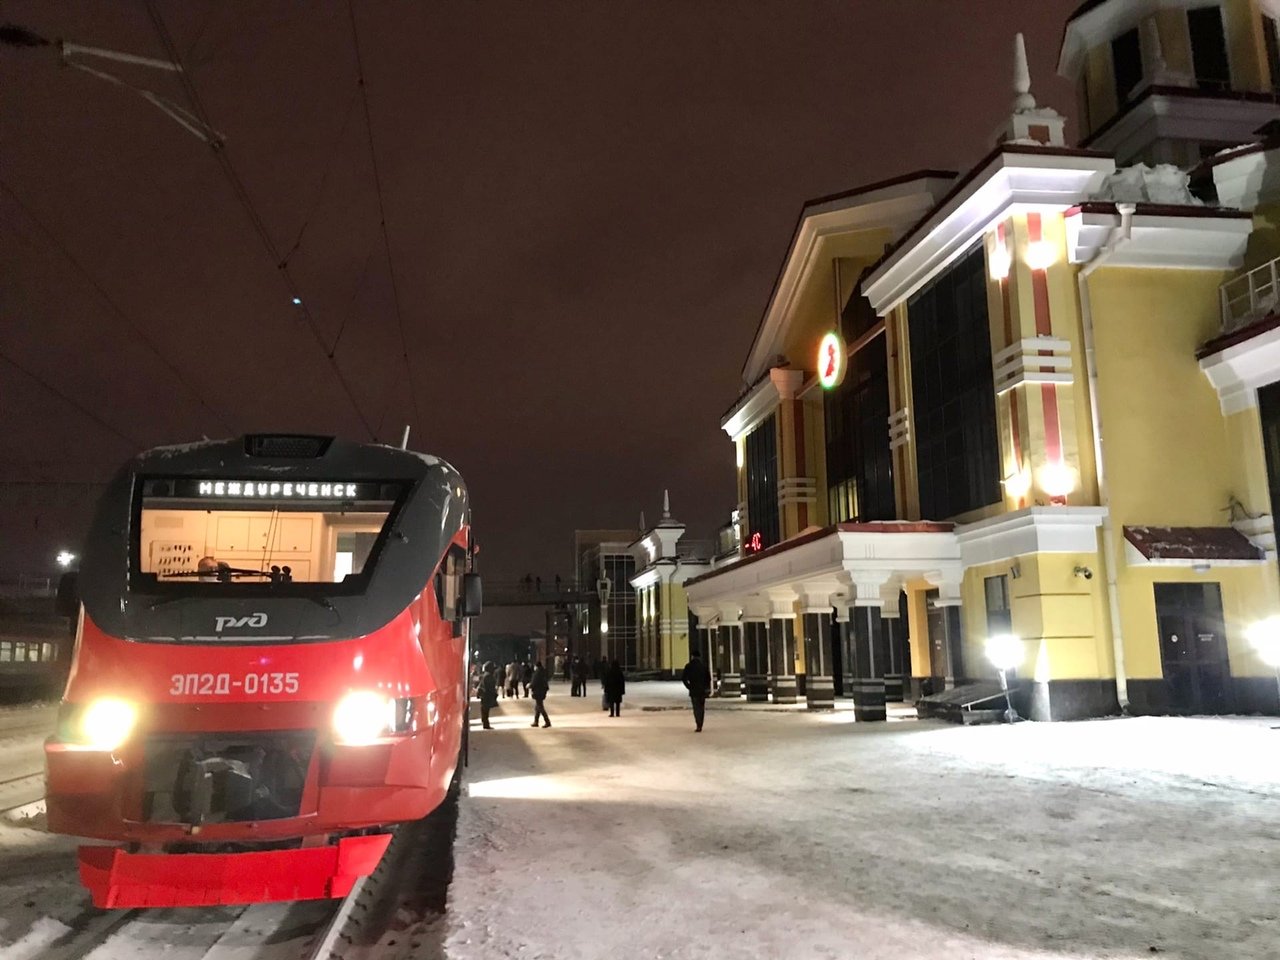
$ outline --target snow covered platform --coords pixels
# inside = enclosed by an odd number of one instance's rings
[[[461,810],[445,952],[449,958],[801,958],[1030,960],[1146,957],[1274,959],[1280,935],[1275,889],[1280,873],[1280,733],[1273,718],[1158,718],[966,727],[928,720],[857,724],[850,710],[823,712],[709,701],[705,732],[696,735],[679,683],[630,684],[621,719],[601,713],[596,684],[586,699],[570,699],[558,683],[549,702],[553,728],[530,730],[530,701],[503,701],[492,731],[473,731],[468,793]]]

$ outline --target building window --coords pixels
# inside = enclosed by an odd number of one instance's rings
[[[762,549],[778,543],[780,539],[778,496],[778,474],[776,428],[776,415],[771,415],[746,437],[747,500],[749,528],[746,541],[755,545],[755,536],[759,536],[758,546]]]
[[[888,427],[889,407],[889,388],[885,337],[881,333],[852,355],[844,383],[824,396],[829,517],[831,522],[886,520],[896,516]]]
[[[1262,19],[1263,34],[1268,64],[1271,89],[1275,91],[1280,91],[1280,36],[1277,22],[1274,18],[1264,15]]]
[[[988,636],[995,636],[1012,633],[1012,621],[1008,590],[1008,577],[1004,575],[984,578],[984,587],[986,606]]]
[[[638,664],[637,635],[637,607],[635,591],[629,582],[636,572],[634,558],[629,554],[605,554],[600,558],[603,573],[612,583],[607,605],[608,639],[607,644],[612,656],[617,656],[624,667],[633,668]]]
[[[997,438],[984,254],[980,245],[954,267],[910,301],[908,311],[912,383],[921,516],[940,521],[999,501],[999,446]]]
[[[1192,51],[1193,67],[1197,84],[1201,89],[1216,90],[1228,90],[1231,86],[1229,63],[1225,34],[1220,7],[1215,5],[1187,10],[1187,19]]]
[[[1123,105],[1143,78],[1143,67],[1139,32],[1136,27],[1113,39],[1111,43],[1113,71],[1118,104]]]

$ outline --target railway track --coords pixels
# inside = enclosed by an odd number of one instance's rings
[[[340,901],[304,901],[233,907],[139,909],[104,911],[88,906],[60,918],[64,933],[41,944],[31,956],[46,960],[113,960],[154,957],[166,960],[358,960],[443,957],[443,922],[451,874],[458,805],[450,802],[423,820],[399,827],[379,867]]]

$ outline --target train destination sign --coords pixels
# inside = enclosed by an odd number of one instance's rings
[[[218,479],[208,480],[186,479],[168,480],[155,479],[144,482],[144,496],[209,499],[311,500],[383,500],[387,491],[383,484],[366,482],[257,480],[239,479]]]

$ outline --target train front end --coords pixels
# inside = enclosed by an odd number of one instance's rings
[[[424,817],[445,798],[459,761],[466,703],[467,618],[478,610],[466,491],[458,474],[442,461],[391,448],[319,437],[254,437],[150,451],[124,468],[105,493],[85,548],[79,583],[81,610],[75,654],[56,733],[46,744],[49,830],[96,841],[80,848],[80,876],[99,907],[209,905],[343,896],[377,865],[389,841],[388,825]]]

